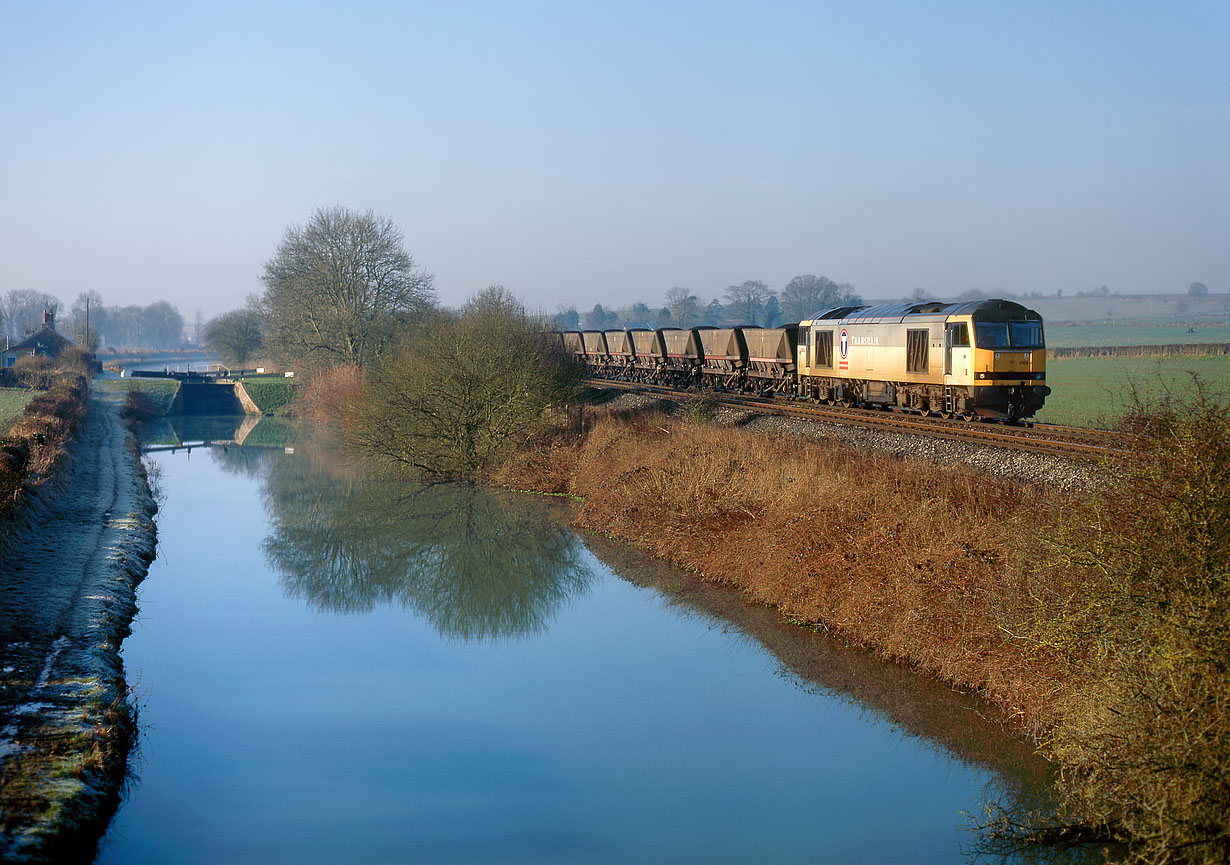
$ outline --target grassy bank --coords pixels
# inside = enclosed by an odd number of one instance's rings
[[[6,433],[13,422],[29,402],[37,395],[36,391],[20,388],[0,388],[0,433]]]
[[[295,396],[294,380],[281,377],[269,378],[243,378],[241,383],[249,397],[263,415],[284,415],[289,413]]]

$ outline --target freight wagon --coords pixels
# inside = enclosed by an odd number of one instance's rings
[[[686,388],[696,386],[805,399],[843,405],[874,405],[968,419],[979,417],[1019,420],[1034,416],[1051,390],[1045,385],[1045,344],[1041,315],[1019,304],[999,299],[956,304],[940,303],[839,307],[785,327],[708,327],[569,332],[559,334],[565,352],[584,363],[592,376],[657,383]]]

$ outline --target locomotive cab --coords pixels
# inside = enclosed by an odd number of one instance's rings
[[[1042,319],[1039,314],[1013,302],[994,300],[979,303],[965,316],[950,316],[946,328],[946,372],[953,384],[968,384],[977,412],[982,415],[1017,420],[1032,417],[1042,406],[1050,390],[1045,383],[1045,366],[1046,354]]]

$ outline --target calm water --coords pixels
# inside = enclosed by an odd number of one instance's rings
[[[955,862],[972,840],[961,811],[976,811],[991,789],[1014,789],[1026,782],[1013,766],[1028,750],[1001,738],[957,695],[778,623],[770,615],[599,539],[580,539],[563,526],[556,502],[442,487],[423,490],[361,481],[322,455],[300,444],[293,453],[235,448],[155,454],[166,499],[159,520],[159,555],[140,591],[141,613],[123,650],[130,680],[138,685],[142,736],[130,791],[99,851],[100,863],[628,863]]]

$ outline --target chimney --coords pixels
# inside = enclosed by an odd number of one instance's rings
[[[54,330],[55,311],[49,308],[44,310],[43,315],[43,326],[47,329]]]

